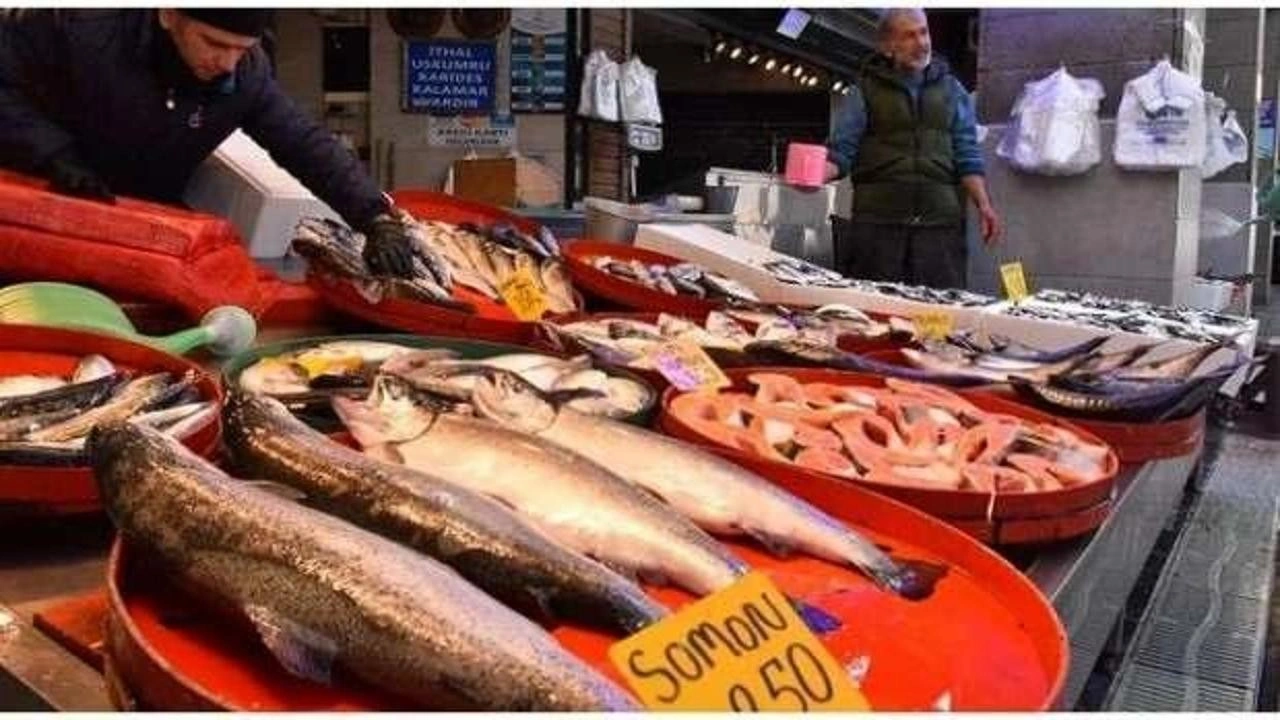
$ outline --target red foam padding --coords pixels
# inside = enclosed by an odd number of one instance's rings
[[[260,316],[273,301],[272,293],[259,282],[262,273],[244,249],[235,228],[226,220],[210,215],[122,197],[114,204],[72,198],[47,191],[42,182],[0,171],[0,275],[12,281],[54,281],[88,285],[107,293],[154,301],[178,308],[192,320],[219,305],[234,304]]]

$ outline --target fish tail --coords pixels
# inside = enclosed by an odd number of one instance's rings
[[[799,599],[788,597],[789,602],[808,628],[816,634],[823,635],[833,632],[841,628],[843,624],[837,617],[818,607]]]

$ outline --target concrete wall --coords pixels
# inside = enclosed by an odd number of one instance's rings
[[[1016,98],[1026,82],[1044,77],[1065,62],[1074,76],[1095,78],[1102,82],[1106,95],[1101,106],[1102,117],[1114,117],[1126,82],[1150,69],[1151,64],[1174,52],[1176,29],[1180,22],[1177,10],[1121,9],[1063,9],[1059,10],[983,9],[980,16],[980,46],[978,70],[978,106],[981,123],[1005,123]]]
[[[1033,286],[1084,290],[1163,303],[1177,302],[1185,296],[1197,268],[1200,189],[1198,171],[1151,173],[1123,171],[1111,163],[1115,114],[1125,83],[1165,56],[1182,65],[1184,21],[1198,22],[1188,11],[1151,9],[1129,10],[1000,10],[982,10],[978,90],[980,119],[993,127],[985,145],[990,193],[1006,224],[1006,241],[992,253],[971,239],[970,285],[989,292],[997,288],[996,269],[1001,262],[1021,260]],[[1101,108],[1103,163],[1082,176],[1046,177],[1018,173],[993,153],[1013,103],[1025,82],[1043,77],[1065,63],[1073,75],[1100,79],[1107,94]]]
[[[1167,303],[1186,286],[1195,271],[1195,257],[1179,252],[1173,240],[1180,202],[1198,204],[1198,198],[1179,198],[1170,174],[1129,172],[1116,167],[1106,152],[1100,165],[1082,176],[1048,177],[1019,173],[993,153],[1004,126],[994,127],[983,148],[988,161],[987,181],[994,202],[1006,224],[1006,240],[992,252],[975,239],[970,240],[969,286],[976,290],[995,293],[1000,289],[998,267],[1003,262],[1021,261],[1034,287],[1079,290]],[[1114,121],[1103,121],[1103,146],[1109,148],[1114,137]],[[1188,183],[1186,193],[1199,186]]]
[[[1229,108],[1235,110],[1239,121],[1249,138],[1250,157],[1247,162],[1236,165],[1205,181],[1202,210],[1217,210],[1237,219],[1245,219],[1256,215],[1256,188],[1257,175],[1256,140],[1258,132],[1258,104],[1264,93],[1261,66],[1264,50],[1265,12],[1261,9],[1228,9],[1211,8],[1206,11],[1206,28],[1203,84],[1205,88],[1223,98]],[[1201,237],[1199,270],[1231,275],[1253,272],[1255,265],[1257,226],[1249,226],[1247,230],[1231,238]]]

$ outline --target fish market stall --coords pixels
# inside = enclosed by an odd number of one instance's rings
[[[996,298],[842,279],[803,263],[762,255],[750,269],[668,242],[642,263],[626,249],[551,246],[535,227],[438,219],[423,211],[421,275],[396,285],[361,269],[358,236],[326,223],[303,222],[294,245],[312,261],[312,282],[339,284],[385,325],[391,299],[425,329],[466,303],[509,310],[506,287],[516,273],[555,298],[538,312],[559,353],[533,347],[532,321],[513,345],[457,338],[475,327],[440,320],[446,338],[382,335],[335,336],[314,326],[263,335],[254,349],[226,365],[221,433],[234,476],[184,451],[162,432],[191,422],[149,397],[128,410],[150,412],[149,422],[107,424],[88,440],[108,508],[133,540],[111,546],[112,528],[99,514],[68,521],[84,531],[33,530],[40,543],[5,549],[0,583],[0,689],[18,704],[59,709],[118,707],[273,709],[395,708],[434,702],[439,695],[402,668],[454,668],[447,690],[479,708],[628,709],[630,680],[607,659],[610,645],[757,570],[768,573],[876,709],[1038,709],[1072,707],[1153,546],[1196,467],[1200,439],[1177,455],[1127,465],[1070,410],[1109,419],[1178,418],[1217,389],[1236,360],[1187,351],[1182,331],[1167,333],[1160,355],[1090,344],[1090,336],[1119,334],[1100,326],[1066,344],[1059,335],[1003,341],[988,320],[1045,323],[1011,315]],[[724,367],[737,386],[721,394],[666,392],[664,406],[699,437],[696,447],[643,429],[662,390],[645,379],[668,376],[655,348],[689,339]],[[181,580],[244,610],[234,623],[197,608],[155,561],[186,568],[194,531],[232,557],[246,538],[265,538],[276,564],[210,562]],[[630,315],[591,315],[573,283],[585,273],[635,285]],[[401,618],[374,634],[348,632],[389,604],[411,608],[421,624]],[[954,332],[942,342],[908,319],[941,308],[955,315]],[[968,514],[949,518],[919,504],[920,482],[948,485],[938,493]],[[328,604],[335,576],[367,590],[349,607]],[[439,650],[429,633],[461,631],[466,641]],[[658,305],[639,290],[707,305]],[[518,651],[522,646],[557,660],[552,667]],[[334,666],[334,647],[361,662]],[[89,666],[106,673],[96,687]]]

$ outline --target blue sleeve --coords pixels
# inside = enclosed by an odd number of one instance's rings
[[[840,178],[847,176],[855,162],[860,142],[866,128],[866,117],[865,102],[857,86],[852,86],[849,94],[844,99],[837,111],[830,137],[827,143],[831,162],[837,166]]]
[[[969,175],[985,175],[985,165],[981,148],[977,140],[976,113],[972,97],[957,81],[955,87],[957,100],[952,122],[952,141],[957,177],[963,177]]]

